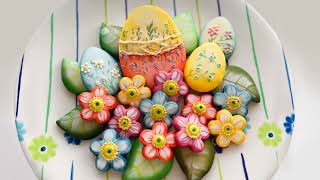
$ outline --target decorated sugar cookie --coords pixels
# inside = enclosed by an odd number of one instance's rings
[[[145,145],[142,151],[144,157],[149,160],[154,160],[152,159],[158,158],[163,161],[168,161],[172,159],[173,157],[173,152],[171,148],[175,147],[176,145],[175,140],[174,133],[170,132],[168,134],[168,126],[163,122],[157,122],[152,126],[152,130],[144,130],[141,132],[140,139],[141,143]]]
[[[199,118],[200,122],[205,125],[207,124],[207,121],[214,118],[216,114],[216,110],[212,105],[212,101],[213,97],[209,94],[206,94],[199,96],[192,94],[188,94],[186,97],[186,104],[182,109],[181,114],[184,116],[186,116],[190,114],[196,114]]]
[[[103,172],[107,171],[112,168],[113,170],[120,171],[124,170],[127,166],[127,161],[125,157],[125,155],[129,153],[131,149],[131,143],[129,139],[127,138],[119,138],[117,132],[113,129],[108,129],[103,132],[103,137],[93,141],[90,145],[90,150],[96,157],[96,167],[99,171],[103,171]]]
[[[177,132],[175,133],[175,137],[177,145],[177,146],[182,147],[190,147],[193,152],[201,152],[204,148],[204,143],[203,141],[209,138],[209,132],[207,127],[201,123],[197,115],[193,114],[191,114],[186,117],[180,116],[175,117],[174,120],[174,126]]]
[[[178,113],[179,107],[177,103],[176,102],[168,101],[168,97],[165,93],[161,91],[157,91],[152,97],[152,99],[144,99],[141,103],[139,107],[142,113],[144,114],[143,123],[145,127],[150,128],[157,122],[164,122],[170,127],[172,124],[172,117]]]
[[[118,84],[120,79],[122,76],[121,70],[118,64],[114,58],[102,49],[91,47],[86,50],[83,54],[81,60],[80,66],[82,80],[85,86],[88,90],[92,90],[96,86],[101,86],[105,87],[110,95],[116,94],[119,88]]]
[[[169,15],[159,7],[148,5],[144,5],[134,9],[129,16],[123,28],[120,36],[119,47],[120,53],[119,57],[122,70],[125,76],[130,77],[130,78],[138,74],[144,76],[146,79],[146,83],[151,89],[154,85],[153,78],[158,71],[168,71],[175,68],[183,70],[186,58],[186,52],[180,32]]]
[[[180,96],[182,95],[186,95],[189,91],[189,89],[187,85],[184,81],[183,78],[183,74],[180,70],[176,69],[174,69],[169,72],[160,71],[160,72],[156,74],[154,79],[155,83],[155,88],[154,86],[153,92],[162,91],[168,96],[170,101],[178,101]]]
[[[184,69],[184,77],[189,87],[199,92],[208,92],[214,90],[222,81],[224,76],[226,65],[225,57],[221,49],[217,44],[213,43],[205,43],[194,50],[188,59]]]
[[[94,120],[99,123],[102,124],[106,123],[109,119],[110,118],[110,114],[109,110],[114,109],[116,106],[116,99],[112,96],[108,95],[107,89],[101,86],[96,86],[91,92],[87,92],[81,93],[78,97],[79,105],[82,106],[82,110],[81,108],[80,113],[82,119],[88,121]]]
[[[245,132],[244,134],[243,130],[246,126],[246,121],[243,117],[239,115],[233,116],[232,115],[229,111],[225,110],[220,110],[217,114],[216,120],[213,120],[208,123],[208,127],[211,134],[217,136],[216,141],[217,145],[221,147],[228,147],[231,141],[232,142],[236,144],[242,144],[244,141],[246,137]]]
[[[207,42],[212,42],[218,44],[224,52],[226,59],[229,59],[233,52],[236,44],[235,35],[235,33],[232,24],[224,17],[217,17],[208,22],[208,23],[205,27],[201,33],[200,38],[200,45],[201,45]]]

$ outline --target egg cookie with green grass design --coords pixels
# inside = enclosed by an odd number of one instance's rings
[[[194,90],[200,92],[208,92],[213,90],[222,82],[224,75],[226,66],[226,62],[225,57],[222,50],[217,44],[213,43],[206,43],[197,48],[193,52],[189,57],[186,63],[184,70],[184,77],[187,84]]]

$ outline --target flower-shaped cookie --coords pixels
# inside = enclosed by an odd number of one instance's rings
[[[145,145],[142,151],[144,157],[149,160],[152,160],[156,158],[159,158],[160,160],[167,161],[173,158],[173,153],[171,148],[175,147],[175,142],[174,133],[168,132],[167,133],[168,127],[165,122],[158,122],[153,125],[152,130],[148,130],[148,129],[142,131],[140,135],[140,139],[141,143]]]
[[[145,99],[141,102],[140,107],[141,112],[144,113],[143,125],[150,129],[156,122],[162,121],[166,123],[169,127],[172,125],[172,119],[171,117],[175,115],[178,112],[179,108],[177,103],[173,102],[167,101],[168,97],[167,96],[164,92],[160,91],[157,92],[153,94],[152,100],[148,99]]]
[[[232,115],[229,111],[225,110],[220,110],[217,114],[216,120],[213,120],[208,123],[208,127],[211,134],[213,135],[217,135],[216,142],[220,147],[228,147],[231,141],[232,142],[236,144],[242,144],[244,141],[246,137],[245,132],[244,134],[243,130],[246,126],[246,121],[243,117],[239,115],[233,116]]]
[[[108,95],[107,91],[104,87],[100,86],[95,86],[97,87],[93,88],[91,92],[84,92],[79,95],[78,98],[79,105],[83,107],[80,112],[81,118],[84,120],[90,121],[95,119],[98,123],[102,124],[107,122],[109,120],[110,116],[109,110],[114,109],[116,106],[116,100],[113,96],[109,95]]]
[[[126,77],[121,78],[119,85],[121,90],[118,94],[118,99],[121,104],[133,106],[139,106],[140,103],[142,99],[150,98],[151,96],[151,91],[148,87],[144,87],[145,85],[145,79],[143,76],[139,75],[135,75],[132,79],[132,81],[130,78]]]
[[[242,116],[246,116],[248,112],[248,108],[247,107],[249,103],[251,100],[251,95],[246,91],[241,91],[233,84],[229,84],[225,86],[224,85],[223,93],[219,92],[217,92],[214,96],[214,97],[213,101],[215,105],[220,106],[224,109],[227,109],[232,115],[236,115],[237,114]]]
[[[200,122],[199,117],[195,114],[190,114],[186,117],[178,116],[174,118],[174,126],[177,131],[178,131],[175,135],[177,146],[182,147],[190,147],[192,151],[196,152],[200,152],[202,151],[204,147],[204,143],[203,141],[209,138],[209,132],[207,127]]]
[[[120,136],[128,138],[132,136],[138,136],[142,129],[142,126],[138,121],[140,117],[140,112],[138,108],[136,107],[130,107],[127,109],[122,105],[118,105],[115,109],[114,111],[114,115],[110,120],[108,123],[109,128],[110,128],[114,129],[118,131]]]
[[[258,132],[258,136],[263,142],[265,146],[277,147],[281,142],[282,140],[282,130],[278,127],[276,123],[274,121],[273,123],[265,122],[259,127]]]
[[[183,73],[178,69],[174,69],[169,72],[161,71],[157,74],[156,74],[154,79],[155,83],[155,88],[154,86],[153,92],[162,91],[168,96],[170,101],[178,101],[181,94],[182,95],[186,95],[189,91],[189,89],[187,85],[183,80]]]
[[[189,115],[189,114],[193,113],[199,116],[200,120],[201,123],[205,125],[206,125],[208,120],[214,118],[216,114],[216,109],[212,107],[212,96],[208,94],[206,94],[199,96],[192,94],[188,94],[186,98],[187,105],[183,107],[182,111],[182,115],[185,116]]]
[[[127,161],[124,156],[130,152],[131,148],[131,143],[129,139],[127,138],[118,138],[118,136],[117,132],[113,129],[106,129],[103,134],[103,138],[98,139],[92,142],[91,141],[90,148],[91,152],[96,156],[96,168],[101,171],[106,171],[110,169],[111,168],[118,171],[121,171],[125,169],[127,165]]]

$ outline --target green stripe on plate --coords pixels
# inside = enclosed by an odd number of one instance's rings
[[[45,129],[45,133],[47,133],[48,129],[48,123],[50,111],[51,103],[51,99],[52,81],[52,69],[53,53],[53,49],[54,31],[54,16],[53,12],[51,16],[50,27],[50,32],[51,36],[50,43],[50,55],[49,72],[49,80],[48,97],[47,103],[46,118]]]
[[[202,30],[202,26],[201,28],[202,24],[201,22],[200,11],[199,0],[194,1],[196,2],[196,7],[197,17],[198,21],[199,33],[200,34]]]
[[[267,110],[266,103],[265,99],[263,86],[261,78],[261,75],[259,67],[259,63],[258,63],[256,51],[254,41],[252,27],[251,21],[251,17],[248,6],[247,2],[245,1],[247,21],[248,23],[250,35],[251,44],[252,48],[254,62],[256,67],[258,78],[259,83],[260,91],[261,96],[264,110],[266,118],[269,119],[268,111]]]

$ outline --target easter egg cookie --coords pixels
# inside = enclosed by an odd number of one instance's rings
[[[144,76],[146,79],[146,83],[151,89],[154,85],[153,81],[154,75],[160,71],[169,71],[172,69],[177,68],[183,70],[186,58],[186,50],[184,46],[181,34],[173,21],[169,15],[159,7],[148,5],[144,5],[134,9],[128,18],[124,26],[120,35],[119,46],[119,58],[122,70],[125,76],[130,77],[130,78],[138,74]]]
[[[211,91],[217,87],[222,81],[224,76],[226,66],[226,62],[225,57],[221,49],[217,44],[213,43],[206,43],[196,48],[193,52],[189,57],[186,63],[184,70],[184,77],[188,85],[193,89],[199,92],[207,92]]]
[[[82,80],[85,86],[90,92],[94,87],[98,86],[102,86],[106,88],[108,92],[108,94],[112,95],[116,94],[119,88],[118,84],[122,75],[121,70],[118,64],[114,58],[102,49],[91,47],[86,50],[83,55],[81,60],[80,67],[81,74]]]
[[[219,17],[212,19],[205,27],[200,36],[200,44],[203,44],[207,42],[213,42],[219,45],[223,51],[225,55],[226,59],[229,59],[232,54],[236,44],[235,37],[235,33],[232,24],[226,18],[222,17]]]

